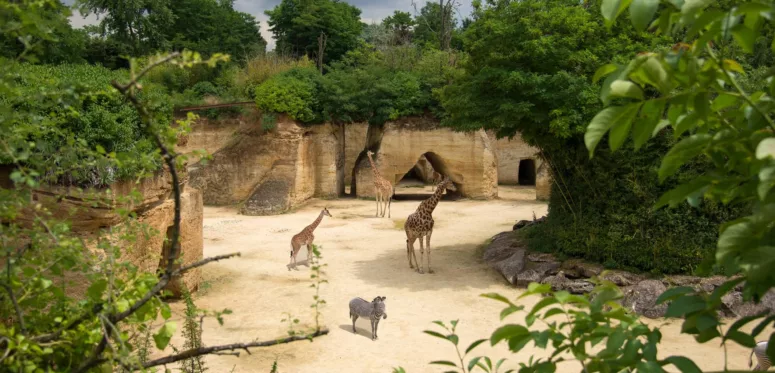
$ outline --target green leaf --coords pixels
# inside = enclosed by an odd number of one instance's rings
[[[774,321],[775,321],[775,315],[771,315],[766,318],[761,322],[752,330],[751,335],[755,337],[759,335],[768,325]]]
[[[609,129],[615,125],[623,125],[626,123],[631,123],[638,111],[641,103],[622,106],[608,107],[596,115],[592,120],[586,130],[585,137],[585,143],[590,153],[590,159],[593,156],[595,148],[603,136]]]
[[[715,9],[706,9],[693,23],[689,30],[687,31],[686,40],[691,40],[702,30],[706,29],[708,25],[720,19],[724,16],[724,13],[719,10]]]
[[[698,177],[667,192],[662,195],[654,206],[654,210],[658,209],[668,204],[672,209],[689,198],[694,196],[701,197],[703,193],[712,182],[712,178],[708,177]]]
[[[708,134],[694,134],[682,140],[671,148],[663,158],[658,172],[660,182],[662,182],[668,177],[674,174],[680,167],[693,158],[701,154],[712,139],[712,136]]]
[[[755,232],[750,222],[743,220],[727,226],[720,234],[717,244],[716,258],[718,263],[724,262],[728,256],[733,256],[735,252],[748,245],[754,242]]]
[[[471,372],[472,370],[477,364],[481,358],[482,357],[475,357],[469,361],[468,367],[468,371]]]
[[[500,315],[500,319],[502,320],[506,318],[509,315],[513,313],[521,310],[525,308],[522,306],[516,306],[512,305],[510,306],[505,308],[501,311]]]
[[[660,2],[659,0],[633,0],[629,8],[630,15],[632,23],[636,30],[641,31],[645,30],[651,22],[656,12]]]
[[[495,345],[499,342],[505,339],[510,339],[515,337],[522,336],[529,334],[529,332],[527,328],[521,325],[512,324],[508,324],[499,328],[494,332],[492,334],[490,339],[491,345]]]
[[[534,315],[542,309],[550,305],[559,303],[557,299],[553,297],[546,297],[542,299],[537,303],[536,303],[529,313],[529,315]]]
[[[754,49],[754,45],[757,37],[756,33],[751,29],[747,27],[743,24],[739,24],[732,28],[732,34],[735,40],[746,53],[752,53]]]
[[[441,339],[448,340],[447,336],[444,335],[440,333],[434,331],[426,330],[424,333]]]
[[[726,70],[732,71],[745,75],[745,72],[743,68],[737,61],[729,59],[725,59],[723,62],[723,65]]]
[[[610,96],[617,97],[622,97],[631,98],[639,100],[643,100],[643,93],[639,86],[634,83],[630,81],[624,80],[616,80],[611,83],[610,88]]]
[[[597,83],[601,78],[611,74],[612,73],[616,71],[619,67],[615,64],[607,64],[598,68],[593,77],[592,83]]]
[[[166,320],[170,318],[171,316],[171,310],[168,304],[166,303],[162,303],[160,307],[161,314],[164,319]]]
[[[165,349],[174,333],[176,330],[176,322],[166,322],[153,337],[157,348],[161,350]]]
[[[713,0],[686,0],[681,8],[681,12],[683,16],[689,16],[693,18],[698,12],[700,12],[707,6],[713,2]]]
[[[680,116],[677,124],[675,127],[674,134],[674,138],[678,138],[686,132],[691,130],[698,126],[698,112],[692,112],[688,114]]]
[[[663,373],[664,371],[660,365],[653,361],[642,361],[637,363],[636,368],[636,373]]]
[[[457,346],[459,342],[459,338],[458,336],[454,334],[451,334],[446,337],[449,341],[450,341],[455,345]]]
[[[644,102],[644,103],[640,111],[640,115],[633,125],[633,134],[634,145],[636,150],[640,149],[652,135],[663,114],[665,106],[665,102],[661,100],[652,100]]]
[[[609,147],[613,153],[620,148],[624,143],[628,136],[632,125],[632,120],[628,120],[630,121],[625,121],[616,125],[611,128],[609,135]]]
[[[661,304],[667,301],[673,300],[680,296],[692,293],[696,291],[693,288],[686,286],[677,287],[671,288],[661,294],[657,299],[655,303],[657,304]]]
[[[466,349],[465,353],[466,355],[472,351],[475,348],[482,343],[487,341],[487,339],[480,339],[470,344],[468,348]]]
[[[103,294],[107,287],[108,283],[106,279],[100,279],[91,284],[87,290],[87,295],[91,300],[95,301],[101,299]]]
[[[441,365],[448,366],[457,367],[456,364],[453,363],[449,361],[433,361],[428,364]]]
[[[756,152],[756,158],[758,159],[775,158],[775,138],[771,137],[763,140],[757,145]]]
[[[631,0],[603,0],[601,7],[601,13],[606,21],[606,25],[610,27],[616,19],[622,12],[629,5]]]
[[[726,93],[721,93],[714,99],[711,105],[711,109],[715,111],[720,111],[729,107],[735,104],[738,100],[738,96]]]
[[[129,308],[129,302],[125,299],[121,299],[117,301],[116,301],[115,305],[116,309],[119,313],[121,313],[125,311]]]
[[[706,302],[702,297],[696,296],[683,296],[676,299],[669,305],[665,314],[665,317],[680,317],[706,308]]]
[[[670,92],[670,84],[667,72],[657,58],[653,57],[649,57],[644,63],[640,65],[638,72],[638,76],[642,77],[645,81],[659,90],[663,94]]]
[[[737,330],[733,330],[726,333],[725,339],[730,339],[736,342],[745,347],[751,348],[755,347],[756,343],[752,336]]]
[[[677,368],[683,373],[703,373],[696,364],[689,359],[685,357],[679,356],[670,356],[663,361],[673,365]]]
[[[479,295],[482,297],[491,299],[499,301],[510,305],[514,305],[512,302],[503,296],[499,294],[495,293],[488,293],[484,294]]]

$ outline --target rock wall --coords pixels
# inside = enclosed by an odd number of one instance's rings
[[[52,213],[53,218],[67,220],[71,223],[71,231],[87,241],[99,235],[110,237],[119,245],[123,245],[118,238],[124,223],[128,222],[119,210],[132,211],[137,217],[135,222],[146,226],[151,235],[136,234],[137,240],[132,243],[127,243],[121,254],[121,259],[126,260],[138,266],[141,270],[153,272],[159,268],[169,227],[173,227],[174,213],[174,203],[172,196],[171,178],[168,172],[159,172],[155,176],[144,179],[139,182],[129,181],[117,182],[106,188],[81,190],[77,188],[55,187],[47,187],[33,191],[32,198]],[[185,265],[203,259],[203,205],[200,191],[186,185],[186,172],[182,169],[180,173],[181,202],[180,256]],[[201,278],[200,268],[188,271],[180,278],[172,282],[167,289],[172,291],[174,295],[179,296],[184,286],[190,291],[196,291]],[[16,220],[21,223],[32,224],[32,214],[24,214]],[[96,244],[87,245],[98,257],[103,254],[96,248]],[[78,274],[72,274],[70,279],[79,284]],[[75,286],[72,295],[86,290]],[[138,197],[129,201],[129,195],[134,195]],[[108,229],[120,232],[111,235]]]
[[[543,162],[538,156],[540,150],[525,143],[518,133],[514,138],[510,139],[506,138],[496,140],[496,153],[498,161],[498,183],[505,185],[515,185],[519,184],[518,176],[519,174],[520,161],[530,159],[534,161],[535,170],[538,170]],[[488,132],[489,138],[496,139],[494,133]]]
[[[423,118],[411,117],[385,123],[383,128],[381,139],[375,161],[383,177],[395,184],[417,163],[421,156],[425,155],[436,171],[451,178],[457,187],[460,195],[471,198],[497,198],[497,165],[495,144],[483,130],[465,133],[439,127],[436,121]],[[367,159],[362,159],[355,167],[357,196],[374,198],[373,176]]]
[[[235,117],[212,120],[205,117],[201,117],[192,124],[190,132],[179,139],[176,150],[179,154],[183,154],[187,156],[189,165],[194,164],[200,160],[201,156],[194,153],[198,150],[203,150],[209,154],[213,154],[230,143],[236,140],[236,134],[258,120],[258,113],[253,110],[246,110],[246,114]]]
[[[550,170],[548,162],[542,162],[536,173],[536,199],[543,201],[548,201],[550,196],[551,191],[551,187],[553,180]]]
[[[198,163],[190,166],[191,185],[202,190],[204,203],[210,205],[230,205],[242,203],[241,212],[247,215],[268,215],[284,212],[312,197],[333,197],[337,195],[337,166],[338,142],[335,133],[338,129],[331,125],[303,126],[285,116],[279,116],[274,129],[266,131],[261,128],[260,122],[251,123],[234,135],[235,139],[213,154],[213,159],[206,164]]]

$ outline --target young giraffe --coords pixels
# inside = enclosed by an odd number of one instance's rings
[[[322,220],[324,215],[325,216],[333,217],[325,207],[317,218],[313,223],[306,227],[299,233],[292,237],[291,242],[290,262],[287,267],[290,272],[291,264],[296,269],[296,257],[302,245],[306,245],[308,251],[307,262],[308,264],[312,253],[312,244],[314,240],[314,235],[313,233]]]
[[[393,185],[387,180],[383,178],[376,167],[372,158],[373,152],[368,150],[367,154],[373,173],[373,181],[375,189],[375,196],[377,204],[377,210],[376,217],[384,217],[386,208],[388,212],[388,218],[390,218],[390,206],[394,190]],[[382,211],[380,216],[380,207],[382,204]]]
[[[424,253],[426,246],[428,251],[427,260],[427,265],[428,273],[433,273],[430,264],[430,242],[434,224],[432,214],[440,199],[445,190],[457,191],[456,187],[446,175],[438,185],[437,189],[431,197],[421,202],[417,210],[408,217],[405,224],[407,252],[410,268],[414,268],[412,262],[413,257],[417,268],[417,272],[423,274],[422,264],[418,263],[416,257],[414,250],[414,242],[419,238],[421,257],[420,262],[424,261]],[[425,248],[423,245],[423,237],[427,238]]]

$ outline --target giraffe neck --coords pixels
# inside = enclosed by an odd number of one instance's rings
[[[428,213],[432,213],[440,200],[443,193],[446,188],[446,184],[440,184],[432,196],[426,200],[421,204],[425,209]]]
[[[321,222],[324,216],[322,210],[320,214],[318,217],[313,223],[308,226],[310,232],[314,231]]]
[[[373,161],[373,160],[370,154],[367,154],[369,162],[373,172],[375,179],[377,179],[381,177],[381,176]]]

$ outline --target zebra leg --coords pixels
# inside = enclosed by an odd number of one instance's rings
[[[376,338],[375,323],[374,318],[371,318],[371,326],[372,336],[372,340],[376,340]]]
[[[355,333],[357,333],[355,325],[356,320],[358,319],[358,315],[356,314],[351,314],[352,320],[353,325],[352,325],[354,334]]]
[[[374,331],[375,339],[378,339],[378,325],[380,321],[380,318],[376,318],[375,322]]]

